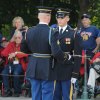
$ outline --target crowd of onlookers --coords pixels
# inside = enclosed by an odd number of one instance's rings
[[[23,75],[24,78],[25,76],[25,74],[27,66],[28,59],[28,55],[20,52],[20,47],[22,39],[23,38],[25,38],[25,34],[28,28],[29,27],[24,26],[24,22],[22,18],[18,16],[19,17],[15,17],[12,22],[13,28],[10,34],[10,39],[8,42],[7,38],[2,36],[2,34],[0,34],[0,40],[1,38],[0,43],[0,72],[2,79],[3,86],[4,88],[4,92],[3,96],[7,96],[5,97],[12,96],[19,97],[21,92],[21,87],[22,83],[20,82],[20,78],[21,76],[19,75]],[[10,82],[9,81],[9,76],[10,74],[14,76],[12,78],[13,82],[13,93],[11,89],[11,85],[12,83]],[[24,79],[23,77],[23,81],[24,83]]]

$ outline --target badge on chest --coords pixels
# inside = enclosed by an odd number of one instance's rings
[[[57,44],[60,45],[60,41],[58,40],[57,39]]]
[[[71,38],[66,38],[65,40],[65,44],[71,44]]]

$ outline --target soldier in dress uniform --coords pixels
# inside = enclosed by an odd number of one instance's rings
[[[29,61],[26,73],[26,77],[30,79],[31,84],[32,96],[32,100],[53,100],[54,82],[54,77],[53,63],[53,58],[51,54],[51,50],[53,52],[54,56],[61,59],[62,60],[69,58],[70,57],[66,54],[62,52],[59,45],[56,45],[57,38],[56,38],[58,34],[56,34],[56,33],[52,35],[50,29],[50,27],[48,25],[50,21],[51,17],[51,8],[49,7],[45,7],[41,6],[43,7],[38,7],[38,14],[39,24],[36,25],[36,26],[29,29],[26,34],[26,41],[22,42],[22,46],[21,47],[22,51],[26,52],[27,53],[31,53],[29,57]],[[52,38],[49,37],[53,36],[52,37]],[[51,48],[52,46],[52,50]],[[26,50],[27,49],[29,50]],[[31,52],[28,52],[29,51]]]
[[[70,20],[69,16],[70,14],[70,10],[62,8],[57,8],[56,18],[58,26],[58,34],[59,34],[57,43],[61,48],[63,52],[67,52],[70,56],[68,60],[66,61],[62,60],[62,61],[60,60],[59,62],[59,59],[55,59],[55,64],[54,68],[55,72],[55,76],[56,82],[55,87],[54,96],[53,100],[62,100],[63,97],[63,100],[70,100],[73,98],[70,98],[70,92],[71,82],[74,83],[76,82],[76,78],[78,77],[79,69],[81,63],[81,59],[80,58],[71,56],[72,54],[73,56],[73,50],[75,55],[81,54],[81,48],[79,44],[79,37],[75,35],[75,31],[68,25],[68,21]]]

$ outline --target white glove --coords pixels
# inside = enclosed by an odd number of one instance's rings
[[[75,78],[71,78],[71,83],[75,84],[77,79]]]

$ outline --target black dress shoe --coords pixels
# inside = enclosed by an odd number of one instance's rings
[[[94,91],[92,87],[93,86],[88,85],[87,87],[87,91],[92,94],[94,93]]]
[[[6,90],[4,93],[3,97],[11,97],[12,95],[12,91],[10,90]]]
[[[18,93],[14,93],[13,97],[19,97],[21,95]]]
[[[92,87],[93,86],[88,85],[87,87],[88,95],[89,99],[95,98],[94,97],[94,91]]]

